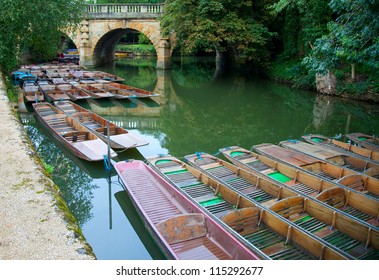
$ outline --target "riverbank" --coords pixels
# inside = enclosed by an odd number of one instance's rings
[[[68,210],[66,204],[59,195],[59,190],[47,174],[33,148],[26,133],[12,109],[8,100],[2,77],[0,75],[0,152],[1,156],[0,173],[0,259],[5,260],[94,260],[95,257],[90,246],[85,240],[77,223]]]
[[[267,73],[269,79],[277,83],[287,85],[291,87],[312,91],[318,94],[327,95],[361,101],[372,102],[379,103],[378,76],[373,73],[369,74],[364,72],[358,75],[356,79],[352,80],[349,76],[349,69],[341,69],[335,72],[336,83],[333,92],[324,92],[317,88],[315,77],[307,74],[307,70],[300,65],[301,60],[280,59],[273,61],[271,68]]]

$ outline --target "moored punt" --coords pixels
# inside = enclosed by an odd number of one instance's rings
[[[286,149],[277,145],[269,144],[254,145],[254,149],[261,154],[297,167],[298,168],[311,172],[324,180],[330,180],[347,187],[361,192],[379,201],[379,180],[369,176],[326,162],[293,150]]]
[[[41,90],[38,85],[34,82],[28,82],[24,84],[23,89],[24,96],[27,102],[37,102],[44,101],[44,96]]]
[[[119,88],[113,86],[109,83],[93,83],[95,84],[91,84],[91,86],[104,90],[113,94],[114,95],[113,98],[118,99],[125,99],[133,97],[132,94],[129,94],[125,91]]]
[[[360,133],[352,133],[346,135],[347,138],[354,143],[365,148],[370,149],[374,151],[379,151],[379,137],[371,136],[366,134]]]
[[[237,146],[233,146],[220,149],[220,151],[227,159],[240,168],[265,176],[276,182],[280,183],[304,196],[312,197],[333,207],[355,218],[372,225],[378,228],[379,222],[379,202],[375,199],[353,189],[345,187],[334,182],[317,177],[316,175],[280,161],[261,155],[255,153]]]
[[[159,94],[149,91],[137,88],[123,84],[115,83],[109,83],[108,85],[110,86],[122,90],[118,93],[121,95],[127,96],[128,98],[132,97],[139,98],[156,97],[160,95]]]
[[[315,145],[326,146],[341,151],[345,151],[352,154],[360,156],[365,159],[374,161],[379,163],[379,151],[375,151],[362,147],[357,146],[350,143],[347,143],[330,138],[328,138],[322,135],[316,134],[309,134],[311,135],[306,135],[302,136],[302,139],[307,142]]]
[[[282,216],[314,235],[345,252],[352,259],[379,259],[379,229],[346,215],[342,212],[314,199],[298,196],[299,194],[288,188],[271,182],[259,175],[249,172],[206,153],[185,156],[185,159],[193,166],[213,177],[221,183],[238,192],[263,207],[267,207]]]
[[[379,179],[379,163],[375,163],[371,161],[361,159],[361,158],[328,148],[329,147],[322,147],[299,141],[282,141],[278,144],[285,148],[294,150],[299,152],[316,158],[325,161],[338,165],[344,168],[350,169],[357,172],[363,173],[369,176]],[[367,171],[370,174],[366,174]]]
[[[108,142],[107,136],[108,132],[107,128],[108,124],[108,120],[72,102],[68,101],[59,101],[54,103],[56,107],[57,107],[65,113],[72,116],[76,120],[88,129],[94,133],[102,140],[106,143]],[[109,122],[110,138],[110,146],[115,149],[125,149],[138,147],[143,146],[148,144],[148,142],[135,135],[131,133],[125,129],[116,125],[116,124]]]
[[[38,82],[40,88],[48,101],[52,102],[60,100],[69,100],[70,98],[68,95],[57,86],[46,81],[40,82]]]
[[[115,82],[121,82],[125,81],[125,79],[120,77],[106,72],[100,71],[94,71],[90,72],[89,76],[95,79],[95,80],[99,79],[104,80]]]
[[[43,102],[38,103],[33,103],[33,107],[38,117],[43,124],[53,135],[60,143],[77,156],[85,160],[92,161],[100,161],[104,159],[104,155],[108,154],[108,146],[94,134],[87,129],[85,127],[63,112],[49,103]],[[111,149],[111,157],[115,157],[117,154]]]
[[[101,89],[94,87],[90,84],[79,84],[77,85],[73,85],[76,87],[83,90],[89,95],[93,98],[97,99],[100,98],[107,98],[115,96],[113,94],[102,89]]]
[[[142,161],[136,160],[128,162],[118,162],[114,166],[123,184],[123,186],[131,198],[139,214],[151,233],[164,251],[167,257],[171,259],[190,260],[255,260],[260,258],[210,217],[207,213],[163,179],[153,170]]]
[[[125,80],[125,79],[122,78],[112,74],[101,71],[91,71],[81,70],[78,70],[74,71],[70,71],[70,74],[78,78],[83,79],[91,79],[95,80],[99,79],[106,80],[114,82],[121,82]]]
[[[76,101],[79,100],[92,98],[88,93],[80,88],[74,86],[70,84],[63,84],[61,85],[57,85],[57,88],[59,88],[67,94],[72,101]]]
[[[297,226],[289,222],[269,209],[263,208],[259,206],[244,196],[229,188],[195,168],[188,165],[174,157],[169,156],[146,158],[150,165],[172,184],[188,196],[213,215],[214,219],[229,226],[236,236],[242,237],[250,248],[265,255],[271,259],[347,259],[347,255],[337,248],[329,246],[319,238],[317,238],[302,230]]]

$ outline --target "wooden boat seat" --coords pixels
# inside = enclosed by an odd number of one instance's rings
[[[352,175],[348,175],[341,178],[342,179],[337,180],[337,183],[343,185],[361,192],[365,191],[365,186],[363,178],[361,175],[357,175],[353,174]]]
[[[335,164],[342,166],[346,165],[347,163],[345,159],[345,156],[343,155],[338,155],[340,156],[330,157],[332,158],[327,158],[327,162],[328,161]]]
[[[66,115],[64,114],[52,114],[54,115],[49,115],[44,117],[44,120],[47,121],[57,119],[65,119]]]
[[[182,214],[168,219],[157,224],[156,226],[160,232],[169,244],[173,244],[185,241],[203,237],[207,234],[207,231],[204,214],[193,214]]]
[[[375,167],[377,166],[373,167],[372,167],[368,169],[364,172],[365,175],[373,177],[379,179],[379,167]]]
[[[304,169],[311,172],[316,173],[317,173],[317,174],[322,172],[322,168],[319,162],[311,164],[300,166]]]
[[[257,231],[260,215],[259,208],[249,207],[248,208],[244,208],[233,211],[221,217],[221,220],[229,226],[235,231],[239,233],[243,236],[251,233]]]
[[[96,131],[105,135],[107,135],[107,127],[105,126],[101,126],[103,127],[99,127],[95,129]],[[110,127],[110,135],[115,135],[117,131],[116,128],[117,127]]]
[[[290,197],[285,199],[284,199],[274,204],[270,207],[270,209],[287,219],[291,220],[297,218],[304,210],[304,198],[302,197]]]
[[[89,132],[85,131],[70,131],[63,134],[62,135],[67,141],[72,142],[79,142],[83,141],[88,140]]]
[[[316,199],[334,207],[338,209],[340,209],[345,206],[346,202],[346,198],[344,189],[339,187],[335,187],[322,191],[317,197],[316,195]]]

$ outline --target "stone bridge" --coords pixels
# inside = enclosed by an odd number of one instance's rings
[[[80,64],[86,66],[96,66],[114,61],[114,54],[116,45],[124,35],[131,31],[138,31],[146,35],[150,40],[155,48],[157,56],[157,68],[162,69],[168,69],[171,65],[171,57],[173,46],[171,38],[163,37],[160,30],[160,24],[158,19],[163,13],[164,4],[106,4],[102,5],[87,5],[86,19],[81,22],[79,30],[76,30],[68,34],[75,44],[80,54]]]

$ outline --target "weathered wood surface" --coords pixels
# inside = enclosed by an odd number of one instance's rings
[[[371,160],[379,163],[379,152],[368,149],[340,141],[317,134],[312,134],[308,135],[301,136],[303,140],[314,145],[327,146],[331,148],[339,151],[343,151],[347,153],[360,156],[365,159]]]
[[[244,234],[242,237],[249,242],[250,248],[254,249],[272,259],[313,259],[318,258],[325,259],[343,259],[348,258],[343,252],[335,248],[331,248],[325,243],[318,239],[311,236],[273,212],[260,206],[241,194],[210,177],[203,172],[182,162],[171,156],[147,158],[148,162],[168,180],[189,197],[206,209],[218,220],[223,220],[226,216],[225,221],[230,222],[231,229],[234,228],[235,232]],[[244,213],[233,213],[246,208],[252,209],[259,208],[259,219],[257,220],[256,212],[248,210]],[[252,218],[244,217],[246,213],[252,213]],[[238,223],[239,216],[242,220]],[[247,227],[242,228],[243,224]],[[253,221],[257,222],[255,225]]]
[[[272,183],[263,177],[258,177],[209,154],[203,153],[199,154],[185,156],[185,158],[190,164],[204,172],[208,175],[213,177],[221,183],[239,193],[263,208],[268,208],[314,235],[327,241],[331,246],[335,246],[346,252],[352,258],[365,258],[367,254],[374,255],[379,254],[374,246],[379,243],[379,239],[367,240],[367,235],[370,230],[374,230],[379,235],[378,229],[347,215],[341,211],[335,211],[326,204],[321,203],[313,199],[309,199],[291,190],[276,183]],[[252,186],[256,188],[257,184],[262,190],[262,192],[271,193],[270,188],[275,190],[276,197],[268,203],[262,199],[257,199],[251,194],[255,192],[249,188]],[[346,242],[350,242],[350,246],[346,247],[339,243],[337,238],[343,238]],[[370,243],[374,245],[366,250],[361,249]],[[311,211],[308,209],[317,209],[321,211]],[[343,220],[339,217],[343,215]],[[334,239],[333,235],[338,236]],[[265,196],[261,193],[261,197]],[[359,233],[355,232],[359,229]]]
[[[345,187],[337,182],[328,180],[318,177],[314,174],[304,171],[295,167],[255,153],[251,151],[236,146],[220,149],[220,152],[230,161],[240,168],[266,177],[272,181],[278,183],[279,181],[270,175],[278,173],[284,175],[284,180],[279,182],[283,184],[288,188],[304,196],[318,199],[318,195],[330,189],[340,189],[344,196],[344,207],[339,204],[328,203],[328,204],[357,218],[362,221],[378,227],[379,209],[379,202],[374,198],[372,198],[357,190]],[[361,175],[358,182],[362,185],[363,183]],[[346,184],[352,184],[355,182],[346,182]]]
[[[77,156],[85,160],[92,161],[100,161],[104,159],[104,155],[108,155],[108,149],[106,144],[90,131],[60,110],[49,103],[43,102],[38,103],[33,103],[33,107],[38,117],[46,128],[51,131],[54,137],[69,150]],[[111,149],[111,157],[115,157],[117,154]]]
[[[288,149],[293,150],[329,162],[354,171],[360,172],[364,172],[370,168],[379,168],[379,163],[371,162],[373,161],[363,159],[360,157],[354,155],[350,155],[344,152],[334,150],[326,146],[318,146],[303,142],[297,141],[280,141],[279,145]],[[365,174],[369,176],[371,175]]]
[[[346,135],[346,137],[350,139],[353,142],[361,146],[374,151],[379,152],[379,138],[377,137],[361,133],[351,133]]]
[[[210,216],[166,181],[163,179],[142,161],[132,161],[130,162],[119,162],[114,165],[126,191],[129,193],[139,213],[146,224],[157,241],[170,258],[186,260],[205,260],[242,259],[258,259],[257,255],[245,247],[242,243],[229,233],[220,225],[210,218]]]
[[[80,123],[95,134],[102,140],[106,143],[108,142],[108,120],[107,120],[96,114],[72,102],[66,101],[61,101],[53,103],[60,109],[67,114],[71,116]],[[116,125],[115,123],[109,122],[110,140],[110,146],[115,149],[126,149],[138,147],[143,146],[148,144],[147,141],[137,136],[125,129]]]
[[[290,150],[276,145],[270,144],[263,144],[259,145],[255,145],[253,148],[261,154],[279,161],[283,162],[287,164],[293,165],[301,169],[311,172],[320,177],[324,180],[336,181],[346,176],[351,175],[360,175],[362,178],[362,184],[364,185],[362,189],[365,194],[379,200],[379,179],[374,178],[347,168],[326,162],[319,159],[314,158],[314,162],[310,162],[310,160],[308,164],[302,164],[302,162],[290,160],[296,158],[297,159],[303,157],[303,156],[313,158],[306,155],[301,153],[294,150]]]

